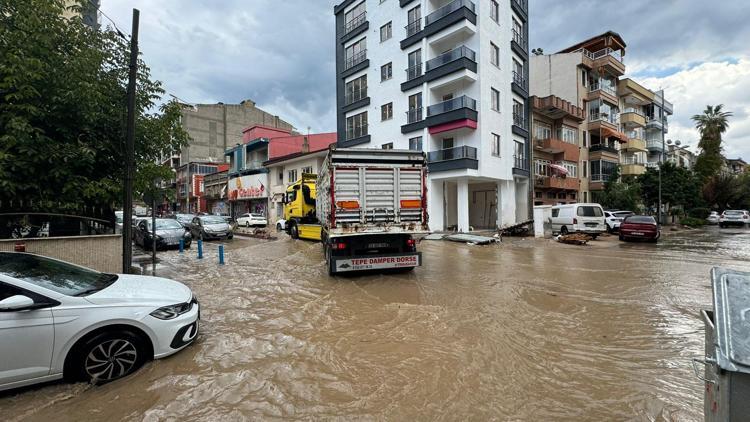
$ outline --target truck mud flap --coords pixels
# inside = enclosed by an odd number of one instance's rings
[[[422,266],[422,256],[420,252],[414,253],[403,253],[388,255],[357,256],[353,257],[339,258],[333,257],[334,273],[374,270],[406,268]]]

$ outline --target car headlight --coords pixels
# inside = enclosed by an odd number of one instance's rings
[[[190,302],[173,305],[161,307],[150,313],[150,315],[156,318],[164,320],[170,320],[176,318],[181,315],[188,312],[192,309],[193,301]]]

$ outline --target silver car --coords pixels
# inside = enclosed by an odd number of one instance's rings
[[[226,221],[226,219],[220,216],[205,215],[193,218],[190,229],[193,238],[198,239],[233,239],[233,234],[232,227]]]

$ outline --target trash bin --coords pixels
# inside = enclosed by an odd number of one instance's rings
[[[704,310],[700,312],[705,325],[705,357],[694,359],[693,364],[696,376],[704,381],[704,421],[750,421],[750,273],[740,272],[716,267],[712,271],[712,279],[714,311]],[[705,364],[703,375],[700,374],[699,363]]]

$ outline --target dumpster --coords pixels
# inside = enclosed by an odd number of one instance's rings
[[[750,421],[750,273],[718,268],[713,268],[712,273],[713,303],[714,311],[702,310],[701,315],[705,325],[705,357],[694,359],[693,364],[697,376],[704,381],[704,409],[705,421]],[[704,364],[702,375],[699,364]]]

